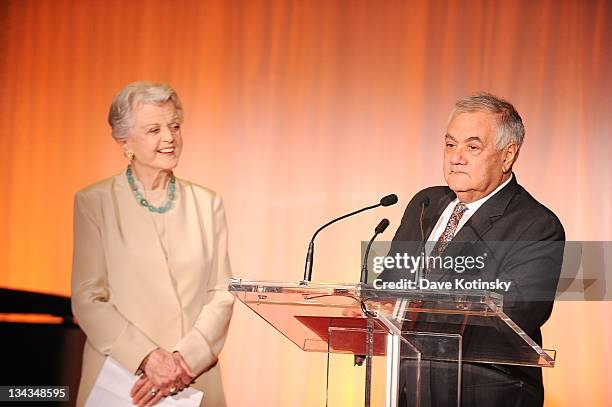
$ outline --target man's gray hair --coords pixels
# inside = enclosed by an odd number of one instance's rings
[[[487,92],[478,92],[457,101],[450,117],[449,123],[458,115],[462,113],[484,112],[496,115],[498,128],[496,142],[497,148],[501,150],[509,144],[514,143],[520,148],[523,142],[525,132],[523,123],[521,118],[514,106],[505,100]]]
[[[139,81],[128,84],[113,97],[108,116],[108,122],[112,129],[112,136],[118,140],[127,138],[133,126],[132,119],[132,112],[134,107],[140,104],[147,104],[162,105],[168,102],[172,102],[175,108],[180,121],[183,121],[183,111],[181,102],[175,90],[167,84],[155,83],[144,81]]]

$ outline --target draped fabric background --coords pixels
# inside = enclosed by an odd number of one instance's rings
[[[0,1],[0,116],[4,129],[0,145],[0,178],[3,192],[0,201],[0,286],[68,295],[71,262],[73,193],[88,184],[122,171],[126,164],[105,122],[111,96],[126,83],[143,79],[168,82],[178,90],[186,110],[185,147],[177,175],[218,190],[226,200],[234,275],[250,279],[301,280],[306,246],[313,229],[333,217],[377,201],[381,195],[396,192],[401,204],[359,216],[329,229],[318,238],[314,275],[315,281],[358,281],[360,240],[368,239],[380,217],[388,217],[397,229],[405,203],[422,187],[444,183],[441,158],[446,121],[454,100],[475,90],[486,90],[511,100],[523,116],[528,134],[515,170],[519,182],[560,217],[569,240],[612,240],[612,70],[612,3],[604,1],[197,1],[18,1]],[[325,361],[322,355],[306,355],[238,303],[222,360],[227,397],[232,406],[323,406]],[[559,350],[557,367],[545,370],[546,406],[604,405],[612,399],[612,305],[605,302],[581,303],[559,302],[544,329],[544,346]],[[358,405],[362,396],[349,390],[343,396],[343,405]],[[361,381],[360,374],[348,372],[348,380]]]

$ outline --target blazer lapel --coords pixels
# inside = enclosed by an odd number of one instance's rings
[[[460,255],[466,255],[468,250],[471,252],[475,242],[486,242],[484,237],[491,228],[496,220],[503,215],[508,205],[519,189],[515,176],[513,176],[511,181],[502,189],[484,203],[470,218],[457,233],[447,248],[442,254],[444,256],[456,257]],[[448,273],[442,273],[443,275]]]
[[[167,244],[169,255],[168,265],[178,291],[182,293],[189,289],[188,285],[192,284],[193,270],[210,265],[210,259],[208,245],[203,232],[204,228],[211,225],[204,226],[201,217],[201,210],[198,206],[192,190],[181,180],[177,177],[176,188],[176,198],[174,202],[175,207],[166,213],[166,232],[169,237]]]
[[[124,242],[125,246],[135,250],[143,250],[145,247],[147,252],[146,257],[159,265],[164,265],[164,270],[167,266],[166,257],[150,214],[136,200],[124,173],[117,177],[116,190],[117,197],[116,202],[117,209],[116,215]]]
[[[427,240],[438,220],[446,208],[450,203],[456,196],[453,191],[449,188],[447,188],[447,191],[435,201],[431,205],[431,209],[426,208],[424,214],[423,218],[424,234],[424,240]]]
[[[508,205],[514,196],[518,191],[518,184],[514,175],[511,181],[502,189],[489,199],[476,211],[459,231],[452,241],[474,242],[484,240],[483,237],[490,229],[495,221],[503,215]]]

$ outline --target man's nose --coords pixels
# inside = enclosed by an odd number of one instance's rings
[[[455,165],[467,164],[466,163],[466,161],[464,151],[461,147],[456,147],[451,153],[449,158],[450,162],[450,164]]]

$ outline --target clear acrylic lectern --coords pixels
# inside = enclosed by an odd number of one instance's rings
[[[381,290],[362,284],[341,284],[259,281],[249,281],[234,279],[229,282],[229,291],[238,299],[304,351],[343,354],[362,355],[366,362],[365,406],[370,404],[371,362],[374,356],[384,356],[386,364],[386,382],[384,394],[384,406],[395,406],[401,405],[421,406],[423,381],[421,373],[425,363],[442,363],[445,367],[443,371],[447,394],[441,395],[449,406],[461,404],[461,379],[462,363],[471,362],[502,365],[507,364],[540,367],[554,367],[556,352],[542,349],[511,320],[504,314],[502,295],[487,291],[422,291]],[[402,379],[400,392],[400,370]]]

